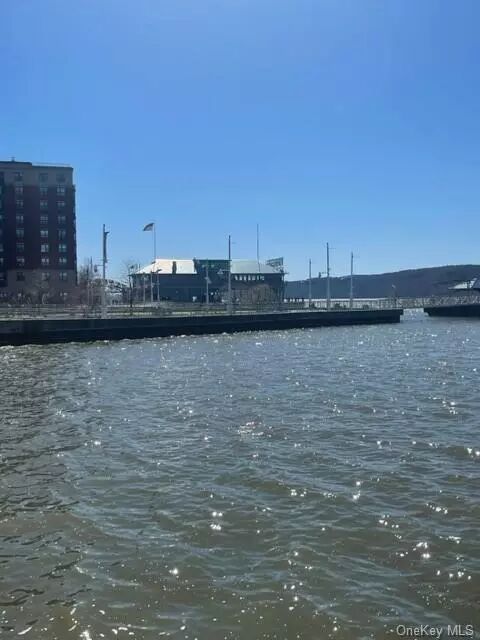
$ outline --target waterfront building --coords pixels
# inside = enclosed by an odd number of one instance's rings
[[[283,268],[271,266],[270,264],[261,262],[256,260],[232,260],[232,288],[234,292],[234,297],[238,302],[246,304],[256,304],[282,302],[283,297]]]
[[[229,261],[225,259],[186,259],[160,258],[132,274],[132,282],[134,298],[137,302],[162,300],[180,302],[205,302],[208,285],[209,302],[225,302],[228,294],[228,281]],[[244,304],[255,304],[279,302],[283,299],[283,269],[255,260],[231,260],[231,284],[233,301]]]
[[[12,161],[0,161],[0,301],[40,303],[66,301],[71,298],[76,286],[76,242],[75,187],[73,181],[73,168],[65,165],[47,165]]]
[[[480,276],[467,281],[459,283],[449,288],[450,290],[458,292],[470,291],[471,292],[476,292],[480,291]]]

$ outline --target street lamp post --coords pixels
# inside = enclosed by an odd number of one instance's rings
[[[230,315],[232,312],[232,297],[231,274],[231,234],[228,237],[228,292],[227,311]]]
[[[207,310],[209,307],[209,262],[207,259],[206,264],[206,269],[205,273],[206,273],[205,279],[206,283],[206,304]]]
[[[102,278],[101,301],[101,317],[105,319],[107,314],[106,307],[106,275],[107,253],[107,237],[109,232],[105,230],[105,224],[103,224],[102,235]]]
[[[129,291],[129,304],[131,312],[133,310],[134,294],[134,265],[130,265],[128,268]]]
[[[353,285],[354,265],[354,255],[352,251],[351,254],[351,260],[350,281],[350,309],[353,309]]]
[[[330,253],[329,244],[327,241],[326,246],[327,257],[326,270],[326,279],[327,277],[326,286],[326,304],[327,310],[330,310],[331,303],[330,280]]]
[[[312,261],[313,260],[309,259],[309,272],[308,291],[309,305],[309,309],[313,308],[312,307]]]
[[[153,231],[153,260],[152,265],[150,271],[150,301],[152,305],[154,300],[153,291],[153,272],[155,268],[156,258],[156,226],[155,222],[151,222],[144,226],[143,231]],[[157,285],[157,302],[159,298],[159,288],[158,273],[157,275],[156,281]]]

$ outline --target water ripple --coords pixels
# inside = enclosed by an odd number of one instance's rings
[[[0,435],[0,632],[40,639],[153,638],[252,639],[393,638],[396,624],[475,624],[480,630],[480,514],[479,374],[480,335],[478,322],[433,321],[414,313],[398,326],[309,330],[0,349],[2,377]]]

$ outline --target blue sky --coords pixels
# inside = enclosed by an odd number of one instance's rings
[[[358,256],[356,270],[363,273],[456,263],[480,263],[480,37],[480,3],[475,0],[406,2],[402,0],[87,0],[24,0],[2,3],[0,33],[2,69],[0,111],[0,158],[73,164],[77,187],[78,259],[100,256],[102,222],[110,229],[110,274],[120,275],[123,260],[149,261],[152,253],[151,234],[141,232],[144,224],[156,219],[158,255],[168,257],[224,257],[229,233],[233,234],[233,257],[254,257],[256,250],[256,223],[261,227],[261,257],[284,256],[290,279],[305,277],[311,256],[315,272],[324,270],[324,245],[331,242],[333,274],[348,273],[350,249]]]

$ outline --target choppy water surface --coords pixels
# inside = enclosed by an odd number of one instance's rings
[[[413,313],[401,325],[322,329],[0,349],[0,635],[41,639],[96,638],[254,639],[394,638],[396,624],[474,624],[480,632],[480,321],[428,319]]]

